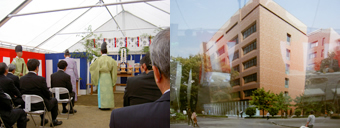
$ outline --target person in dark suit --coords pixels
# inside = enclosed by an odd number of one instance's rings
[[[50,110],[51,112],[52,118],[52,122],[54,126],[61,125],[63,121],[59,121],[56,119],[58,114],[58,103],[56,99],[51,97],[51,93],[47,87],[46,80],[42,77],[37,75],[39,68],[40,62],[36,59],[30,59],[27,63],[27,68],[28,66],[29,73],[22,77],[20,79],[21,90],[22,94],[31,94],[41,96],[44,100],[44,102],[49,112]],[[39,110],[43,110],[44,108],[43,103],[37,103],[31,105],[31,109],[32,111]],[[45,124],[47,124],[49,120],[45,120]],[[41,125],[43,124],[43,120],[41,120]],[[41,119],[43,119],[43,115],[41,115]]]
[[[70,75],[69,75],[63,71],[67,70],[66,69],[67,65],[68,65],[66,61],[62,60],[60,61],[59,61],[57,65],[59,69],[57,72],[52,74],[51,77],[51,86],[52,88],[57,87],[62,87],[67,88],[70,94],[70,97],[74,97],[73,98],[71,102],[72,102],[72,106],[70,108],[70,113],[74,113],[77,111],[73,109],[74,104],[74,100],[75,92],[72,91],[73,87],[72,87]],[[63,107],[62,113],[68,113],[68,110],[66,109],[67,103],[62,103]],[[69,95],[67,94],[61,94],[60,97],[60,99],[68,99],[69,97]]]
[[[127,85],[125,89],[124,98],[124,107],[132,105],[134,105],[152,102],[156,101],[156,100],[162,96],[162,94],[157,85],[154,78],[154,73],[153,73],[151,61],[148,52],[143,58],[141,62],[142,67],[141,69],[145,71],[145,74],[143,74],[133,77],[129,77],[127,80]]]
[[[14,75],[14,74],[16,67],[14,64],[9,64],[8,66],[8,70],[7,77],[11,78],[13,80],[14,84],[17,88],[18,89],[20,90],[20,82],[19,77]]]
[[[2,62],[1,64],[0,62],[0,66],[1,70],[4,70],[4,73],[1,73],[0,76],[0,86],[3,90],[5,93],[9,94],[11,98],[14,103],[15,106],[21,105],[22,109],[24,105],[25,104],[21,97],[21,93],[20,92],[14,84],[13,80],[5,76],[8,72],[8,68],[6,64]]]
[[[13,109],[12,106],[10,99],[8,99],[3,90],[1,86],[0,88],[0,114],[3,121],[5,121],[1,123],[4,123],[5,127],[10,128],[17,122],[17,127],[20,128],[26,128],[27,120],[27,115],[23,109]],[[6,69],[7,67],[5,63],[0,63],[0,71],[2,82],[0,82],[1,84],[4,80],[7,81],[9,80],[5,80],[4,76],[3,76],[7,69]]]
[[[159,99],[154,102],[136,105],[121,108],[113,110],[111,114],[110,123],[110,128],[128,128],[132,127],[147,128],[170,128],[170,118],[170,27],[158,33],[153,39],[153,42],[150,47],[150,57],[152,61],[155,81],[158,87],[163,95]]]
[[[144,56],[140,61],[140,66],[141,74],[138,75],[146,74],[145,71],[145,66],[147,65],[144,65],[146,57]]]

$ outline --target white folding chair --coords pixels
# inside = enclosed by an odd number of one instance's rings
[[[1,122],[0,128],[6,128],[3,121],[1,117],[1,113],[0,115],[0,124]]]
[[[3,94],[5,94],[7,98],[11,100],[12,106],[13,108],[17,108],[21,107],[21,105],[15,106],[13,100],[12,100],[10,95],[6,93]]]
[[[43,121],[43,128],[45,124],[45,114],[48,113],[48,109],[47,109],[45,104],[43,98],[37,95],[28,95],[24,94],[23,96],[22,94],[22,97],[25,102],[25,107],[24,111],[28,114],[30,115],[35,125],[36,126],[37,126],[35,121],[33,117],[32,116],[33,115],[42,115],[43,113],[43,118],[42,123]],[[44,110],[31,111],[31,104],[37,103],[41,103],[39,102],[43,102],[44,108]],[[53,128],[54,126],[52,120],[49,114],[47,114],[51,122],[52,126]]]
[[[69,108],[68,115],[68,117],[65,119],[69,119],[69,116],[71,109],[70,111],[71,105],[73,108],[73,105],[71,101],[72,101],[73,97],[70,97],[70,93],[69,93],[68,89],[67,89],[63,87],[53,87],[55,88],[50,88],[51,92],[55,94],[55,98],[57,99],[58,103],[65,103],[70,104],[68,108]],[[68,97],[70,98],[66,99],[60,99],[60,95],[63,94],[68,94]],[[74,116],[74,111],[73,114]]]

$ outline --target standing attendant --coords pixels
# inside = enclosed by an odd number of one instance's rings
[[[117,62],[111,57],[107,55],[107,45],[105,41],[101,46],[101,51],[102,55],[98,58],[90,65],[91,81],[93,85],[98,85],[98,105],[99,109],[104,110],[109,110],[110,108],[114,108],[114,102],[113,87],[116,83],[117,77]]]
[[[27,74],[28,72],[24,59],[22,57],[23,53],[22,51],[22,47],[21,45],[17,45],[15,48],[15,51],[17,55],[16,58],[14,58],[11,64],[14,64],[16,67],[16,71],[15,69],[14,75],[18,76],[19,78],[19,79],[23,76]]]
[[[76,82],[79,81],[77,66],[77,62],[74,59],[70,58],[70,54],[68,49],[67,49],[64,54],[65,59],[64,59],[67,63],[67,67],[65,71],[69,76],[70,74],[72,86],[72,91],[76,93],[75,96],[75,101],[77,101],[77,91]]]

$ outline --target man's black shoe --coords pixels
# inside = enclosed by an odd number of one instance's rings
[[[61,111],[63,112],[61,113],[65,114],[69,112],[67,109],[65,109]]]
[[[62,124],[62,121],[54,120],[52,122],[50,125],[52,128],[52,123],[53,123],[54,126],[57,126]]]
[[[70,110],[70,114],[77,113],[77,110],[73,109],[74,110]]]

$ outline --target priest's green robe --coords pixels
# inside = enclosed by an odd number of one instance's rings
[[[101,108],[114,108],[114,98],[113,87],[116,83],[117,79],[117,63],[112,57],[108,56],[104,54],[98,58],[90,65],[91,81],[92,85],[97,85],[98,95],[98,107]]]
[[[26,64],[23,58],[15,57],[17,58],[14,58],[11,64],[14,64],[16,67],[14,75],[19,76],[17,77],[21,78],[20,73],[22,73],[24,77],[24,74],[25,76],[28,72]]]

